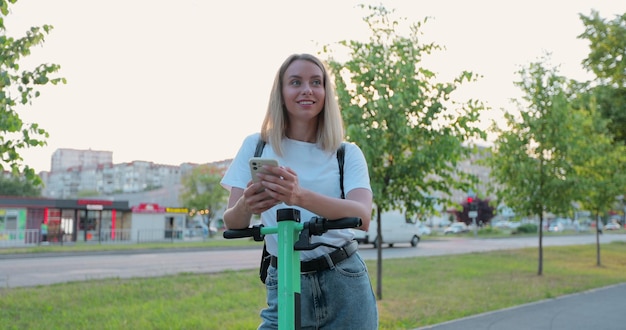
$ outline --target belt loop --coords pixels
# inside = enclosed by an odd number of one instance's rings
[[[323,255],[326,260],[327,264],[329,265],[331,269],[335,267],[335,265],[330,255],[330,253],[326,253]]]
[[[351,252],[354,253],[356,249],[355,250],[354,244],[357,244],[356,241],[350,241],[350,242],[345,244],[341,249],[346,253],[346,256],[351,256]]]

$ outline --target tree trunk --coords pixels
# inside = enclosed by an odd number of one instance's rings
[[[378,300],[382,300],[382,242],[382,234],[381,217],[380,208],[377,211],[377,239],[376,237],[377,243],[377,286],[376,291]]]
[[[596,232],[596,248],[597,262],[597,266],[601,266],[600,249],[600,235],[602,232],[601,228],[600,230],[599,212],[596,212],[595,216]]]
[[[539,236],[538,234],[539,240],[539,246],[538,253],[539,251],[538,260],[538,271],[537,275],[541,276],[543,271],[543,248],[542,244],[543,228],[543,214],[540,215],[539,228]]]

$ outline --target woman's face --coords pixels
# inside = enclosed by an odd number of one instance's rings
[[[323,81],[323,71],[315,64],[306,60],[297,60],[289,65],[282,78],[283,80],[282,94],[284,101],[290,120],[297,120],[299,119],[308,121],[317,117],[321,112],[324,106],[325,94],[325,89]]]

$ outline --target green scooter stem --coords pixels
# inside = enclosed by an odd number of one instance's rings
[[[301,325],[300,318],[300,290],[301,286],[300,277],[300,252],[294,250],[294,246],[304,226],[300,221],[300,214],[298,210],[294,209],[280,209],[277,215],[277,227],[265,227],[261,228],[261,234],[278,234],[278,258],[277,262],[278,282],[278,305],[279,329],[300,329]]]

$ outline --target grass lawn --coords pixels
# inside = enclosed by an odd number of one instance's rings
[[[626,282],[626,242],[601,244],[601,266],[596,265],[596,244],[544,248],[543,276],[538,276],[537,248],[458,255],[384,260],[383,267],[382,299],[378,301],[380,316],[380,329],[411,329],[484,312],[619,283]],[[259,322],[258,313],[264,305],[264,288],[258,279],[256,270],[206,274],[188,274],[140,279],[105,279],[23,288],[0,288],[0,325],[6,329],[255,329]],[[375,289],[376,261],[367,261]]]

